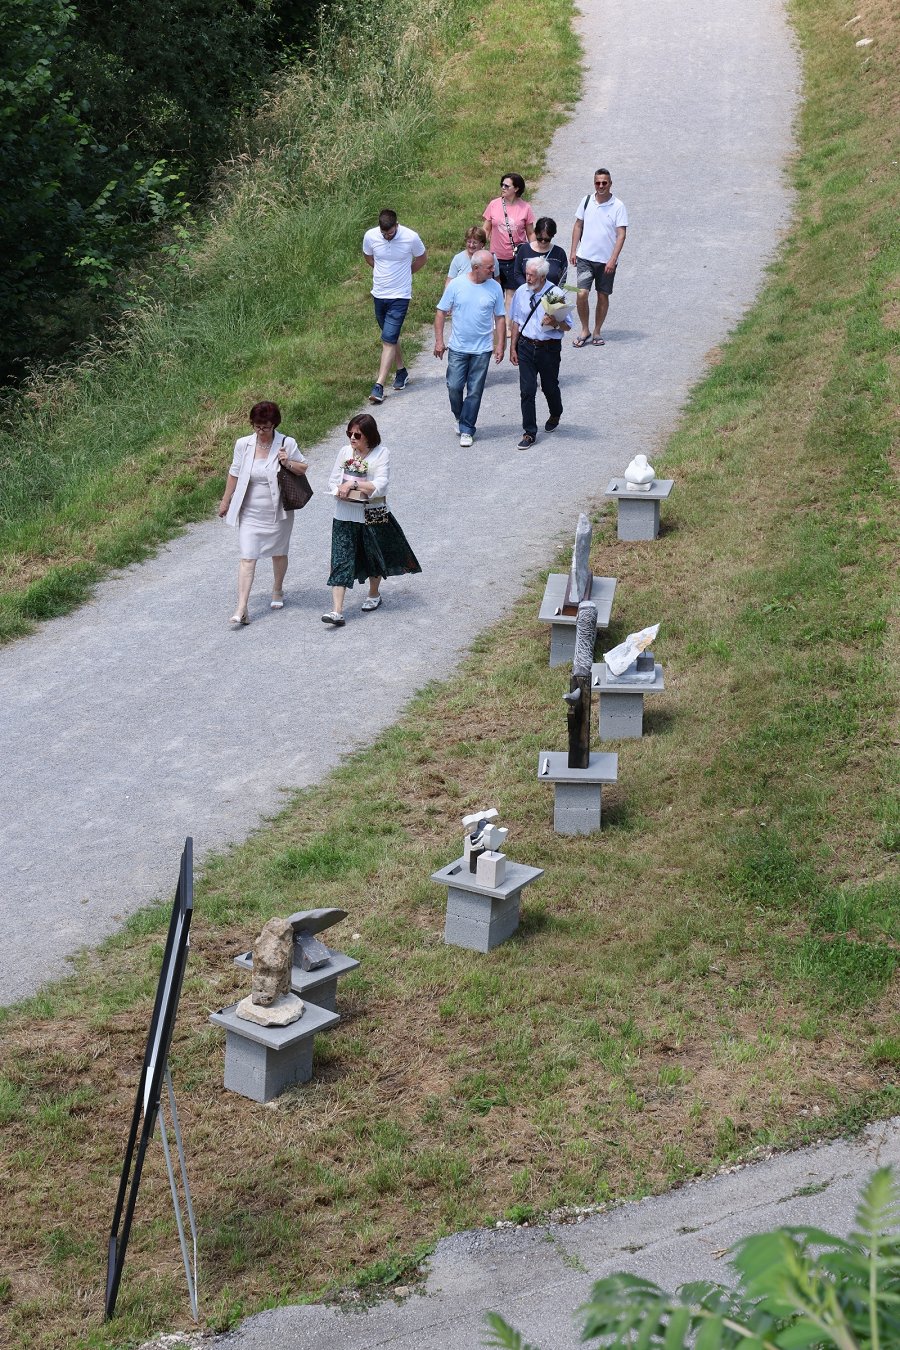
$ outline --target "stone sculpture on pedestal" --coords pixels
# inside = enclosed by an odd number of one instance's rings
[[[251,994],[238,1004],[234,1012],[237,1017],[261,1026],[286,1026],[298,1020],[304,1013],[304,1002],[291,991],[290,986],[294,944],[294,929],[289,919],[273,918],[267,922],[253,946],[253,969]]]
[[[624,473],[626,489],[630,491],[649,491],[655,479],[655,469],[649,464],[646,455],[638,454],[631,460]]]
[[[568,706],[567,713],[568,737],[568,768],[588,768],[590,752],[591,677],[597,622],[597,608],[591,601],[579,603],[576,627],[575,649],[569,693],[562,695]]]
[[[504,879],[506,858],[499,850],[508,836],[508,829],[493,824],[500,813],[495,807],[463,817],[462,822],[465,828],[464,859],[468,862],[469,870],[481,885],[491,888],[499,886]]]
[[[580,513],[577,524],[571,564],[561,613],[571,616],[576,614],[580,603],[590,598],[593,584],[593,577],[590,564],[590,554],[592,539],[592,529],[590,521],[585,513]]]

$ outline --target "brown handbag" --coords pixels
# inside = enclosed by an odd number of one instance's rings
[[[277,477],[283,509],[291,511],[303,509],[313,495],[313,490],[308,481],[306,473],[296,475],[282,465],[278,471]]]

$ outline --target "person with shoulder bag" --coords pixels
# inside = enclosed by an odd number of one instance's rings
[[[235,630],[249,624],[248,603],[258,558],[271,557],[273,565],[273,586],[270,607],[274,611],[284,607],[283,584],[288,565],[288,549],[294,521],[294,509],[285,509],[279,484],[279,475],[303,476],[304,483],[308,464],[294,439],[277,432],[282,417],[278,405],[270,401],[260,401],[250,409],[249,419],[254,431],[236,442],[225,490],[217,513],[227,524],[238,529],[240,555],[237,609],[228,621]]]

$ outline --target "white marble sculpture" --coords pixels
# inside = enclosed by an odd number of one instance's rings
[[[637,453],[624,471],[625,484],[628,491],[649,491],[655,479],[655,469],[649,464],[646,456]]]
[[[502,884],[505,874],[506,857],[500,850],[508,835],[508,829],[494,824],[500,812],[495,808],[466,815],[462,821],[465,831],[464,858],[468,863],[470,872],[474,873],[478,883],[492,889]]]

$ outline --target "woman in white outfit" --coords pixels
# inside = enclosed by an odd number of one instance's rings
[[[238,527],[240,554],[237,609],[229,621],[234,629],[249,624],[248,603],[258,558],[271,557],[273,564],[273,588],[270,608],[283,609],[283,584],[288,565],[288,550],[295,512],[286,511],[282,503],[277,478],[279,468],[284,467],[290,472],[305,474],[308,466],[294,439],[277,432],[281,419],[280,409],[273,401],[262,401],[254,405],[248,416],[254,433],[237,440],[225,490],[218,512],[228,525]]]

